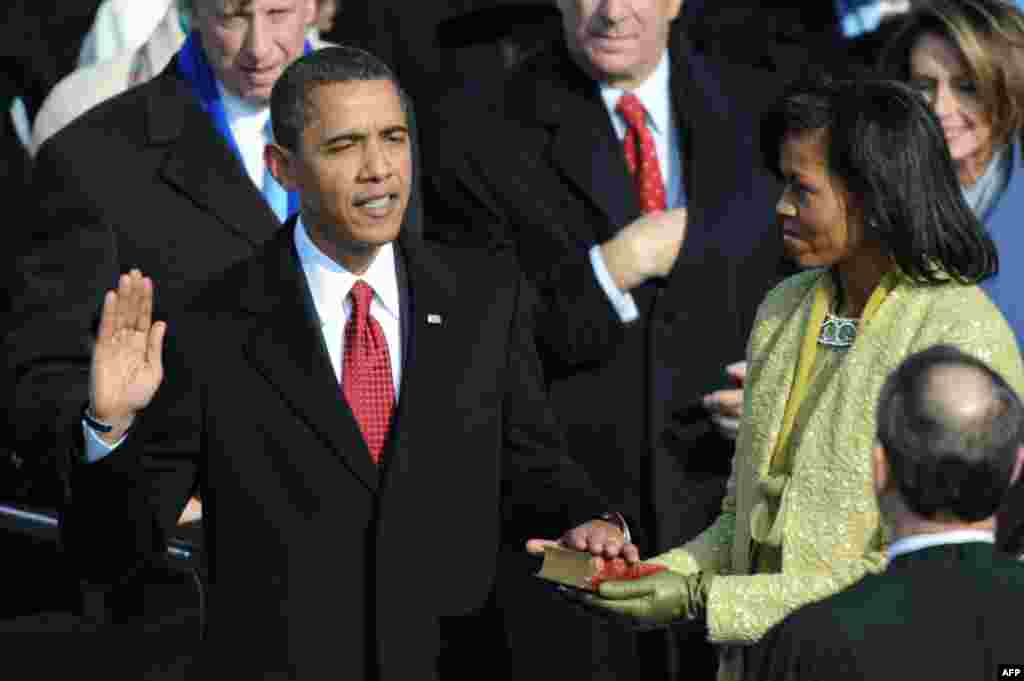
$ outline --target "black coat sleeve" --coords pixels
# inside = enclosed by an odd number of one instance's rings
[[[18,241],[9,284],[11,315],[4,339],[5,355],[13,384],[13,402],[11,408],[15,445],[36,476],[60,479],[66,483],[68,471],[62,453],[71,446],[67,438],[68,428],[76,421],[88,397],[88,370],[95,327],[105,291],[116,286],[119,273],[118,243],[109,227],[99,219],[62,152],[61,146],[52,142],[44,147],[35,164],[32,195],[38,210],[18,229],[23,231]]]
[[[165,339],[164,361],[165,377],[153,401],[139,416],[121,446],[99,461],[88,463],[84,461],[83,431],[80,423],[72,424],[65,440],[73,445],[62,452],[69,465],[69,494],[61,514],[61,537],[80,577],[95,584],[115,584],[124,582],[145,569],[163,563],[168,540],[188,499],[199,487],[200,458],[203,447],[202,389],[182,347],[182,334],[171,331]]]
[[[592,484],[584,469],[568,457],[564,435],[549,404],[543,382],[543,374],[533,335],[533,310],[536,305],[531,288],[521,281],[515,315],[511,326],[507,364],[504,379],[506,388],[503,406],[502,497],[505,541],[516,543],[531,537],[556,538],[572,527],[592,519],[609,510],[608,503]]]

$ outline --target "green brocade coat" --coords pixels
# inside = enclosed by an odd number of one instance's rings
[[[756,509],[765,505],[759,486],[766,477],[795,378],[798,359],[817,286],[828,285],[826,270],[816,269],[791,276],[769,293],[760,307],[747,350],[748,370],[743,421],[721,514],[713,524],[691,542],[651,559],[681,573],[704,571],[716,576],[711,584],[707,608],[709,639],[723,646],[718,679],[728,681],[742,677],[741,647],[759,640],[768,629],[798,607],[829,596],[869,573],[885,569],[885,539],[873,490],[872,453],[876,431],[875,404],[885,378],[907,356],[936,344],[950,344],[988,363],[1024,395],[1024,367],[1013,333],[1002,316],[980,288],[952,283],[924,286],[902,276],[871,319],[860,327],[856,340],[830,378],[805,397],[816,405],[805,420],[794,425],[800,436],[791,454],[792,470],[773,520],[781,538],[782,573],[751,574],[751,525]]]

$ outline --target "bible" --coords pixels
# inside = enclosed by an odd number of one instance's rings
[[[536,576],[565,586],[588,591],[596,591],[602,582],[634,579],[658,573],[668,568],[660,565],[641,563],[630,565],[622,558],[606,559],[594,556],[589,553],[558,546],[547,546],[545,550],[542,566]]]

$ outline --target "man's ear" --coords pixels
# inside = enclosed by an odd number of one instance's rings
[[[264,149],[264,161],[273,176],[281,186],[290,192],[298,190],[297,181],[294,170],[294,158],[291,151],[275,143],[268,143]]]
[[[668,9],[668,17],[670,20],[674,20],[678,18],[682,9],[683,3],[684,5],[684,0],[671,0]]]
[[[876,496],[881,497],[887,492],[891,484],[891,476],[889,462],[885,451],[881,444],[876,444],[872,452],[874,480],[874,485]]]

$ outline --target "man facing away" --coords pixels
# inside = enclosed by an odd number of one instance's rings
[[[267,162],[283,185],[301,196],[299,213],[250,259],[214,279],[171,325],[152,321],[153,282],[134,269],[105,298],[92,364],[86,422],[65,450],[71,462],[70,501],[62,517],[66,545],[87,578],[113,583],[159,558],[167,531],[190,490],[199,489],[204,501],[205,548],[209,566],[208,632],[198,664],[202,673],[227,672],[245,679],[432,679],[457,665],[444,624],[481,608],[492,586],[499,527],[521,541],[534,533],[554,536],[574,524],[562,541],[608,558],[619,554],[625,539],[617,526],[597,518],[608,509],[581,469],[564,456],[562,437],[546,402],[533,338],[530,297],[511,258],[426,244],[406,226],[414,171],[408,102],[389,70],[374,57],[353,48],[328,48],[299,59],[274,86],[272,105],[276,143],[267,148]],[[162,349],[168,332],[166,379]]]
[[[762,642],[765,657],[763,668],[750,670],[750,679],[828,681],[893,678],[962,679],[997,679],[999,665],[1021,664],[1020,614],[1024,608],[1024,565],[994,549],[995,514],[1012,482],[1018,478],[1024,456],[1024,411],[1019,398],[1003,379],[980,361],[947,346],[936,346],[908,358],[884,384],[878,406],[878,444],[874,450],[875,488],[881,512],[895,539],[889,548],[890,563],[885,573],[870,575],[841,593],[798,610],[770,631]]]

